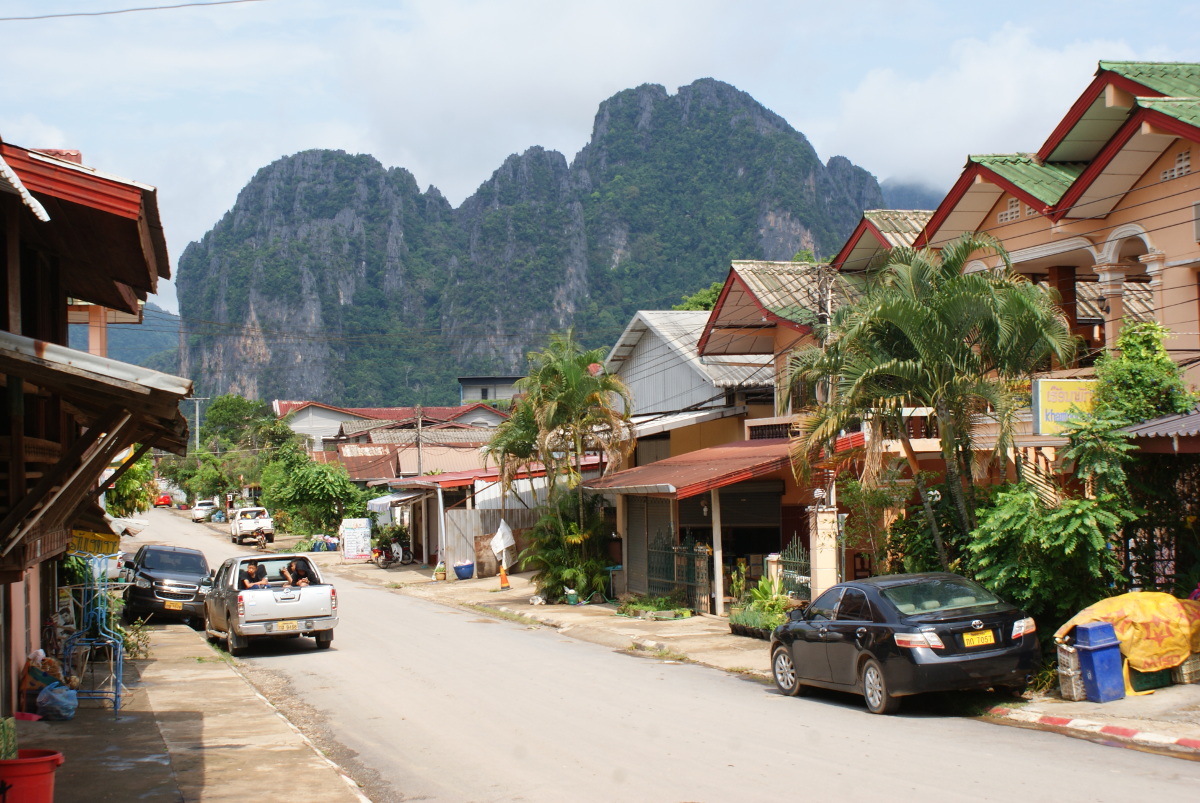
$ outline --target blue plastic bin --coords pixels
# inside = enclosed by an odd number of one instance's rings
[[[1075,638],[1086,699],[1092,702],[1104,703],[1124,698],[1125,690],[1120,646],[1111,623],[1099,622],[1078,625],[1075,629]]]

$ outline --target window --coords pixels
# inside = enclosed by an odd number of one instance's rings
[[[813,621],[828,621],[834,619],[834,612],[844,589],[834,587],[822,594],[817,600],[810,604],[806,612],[806,619]]]
[[[480,389],[480,400],[488,400],[489,396],[489,389],[485,387]]]
[[[997,222],[1001,224],[1019,220],[1021,215],[1021,205],[1019,200],[1015,198],[1009,198],[1006,209],[998,214],[997,218]]]
[[[836,620],[841,621],[872,621],[871,607],[863,591],[849,587],[845,592],[837,611]]]
[[[1162,171],[1160,175],[1161,180],[1164,181],[1179,177],[1190,173],[1190,149],[1176,154],[1174,167]]]

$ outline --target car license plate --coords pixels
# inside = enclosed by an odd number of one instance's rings
[[[969,648],[994,644],[995,640],[994,634],[992,630],[986,630],[978,632],[969,632],[963,634],[963,640],[964,646]]]
[[[281,621],[276,624],[276,630],[283,631],[293,631],[297,629],[297,622],[293,621]]]
[[[164,601],[164,605],[165,609],[170,610],[182,610],[183,606],[182,602],[168,600]]]

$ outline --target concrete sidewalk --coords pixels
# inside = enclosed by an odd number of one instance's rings
[[[292,802],[359,803],[366,800],[348,779],[239,674],[234,663],[206,645],[203,634],[181,625],[152,627],[151,658],[125,662],[125,693],[119,717],[106,702],[83,700],[73,720],[62,722],[18,722],[18,742],[21,749],[48,749],[62,752],[65,760],[55,776],[55,803],[123,803],[127,801],[233,801],[286,799]]]

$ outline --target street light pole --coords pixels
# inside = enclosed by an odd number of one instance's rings
[[[195,403],[195,409],[194,416],[195,420],[194,433],[194,451],[199,451],[200,408],[200,402],[210,400],[210,397],[193,397],[189,399]]]

